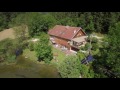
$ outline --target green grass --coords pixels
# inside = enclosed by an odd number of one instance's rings
[[[56,60],[57,60],[56,62],[53,58],[52,62],[55,63],[60,64],[63,60],[64,62],[65,57],[66,57],[65,53],[56,48],[52,47],[53,56],[55,54],[59,55],[57,57],[56,55]],[[58,61],[58,62],[57,63],[57,61]]]
[[[23,56],[19,56],[17,59],[17,63],[6,65],[8,64],[0,64],[0,78],[58,78],[60,77],[58,73],[56,68],[54,66],[45,64],[41,64],[37,61],[33,61],[25,58]]]
[[[59,56],[56,56],[56,60],[55,61],[53,58],[52,63],[60,63],[64,60],[66,56],[65,53],[56,48],[52,47],[52,51],[53,55],[56,54]],[[25,49],[23,52],[23,56],[28,57],[28,59],[35,61],[37,61],[37,59],[35,51],[30,51],[29,49]],[[56,62],[57,59],[58,62]],[[42,61],[41,63],[43,63]]]
[[[35,51],[30,51],[29,49],[25,49],[23,52],[23,56],[25,56],[32,60],[37,60],[36,54]]]
[[[57,54],[59,56],[56,56],[56,60],[54,59],[52,59],[51,64],[56,66],[56,67],[62,62],[63,62],[66,56],[65,53],[60,50],[56,48],[52,47],[52,51],[53,55]],[[24,56],[29,57],[27,58],[33,61],[37,61],[37,59],[35,51],[30,51],[29,49],[25,49],[23,52],[23,56],[26,57]],[[39,63],[44,64],[44,62],[42,61]]]

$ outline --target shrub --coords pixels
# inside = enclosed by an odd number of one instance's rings
[[[98,39],[94,37],[92,39],[92,43],[97,43],[98,41]]]
[[[90,43],[90,39],[91,39],[89,35],[87,38],[88,43],[89,41]]]
[[[16,62],[16,56],[14,55],[10,56],[7,57],[7,62],[12,63]]]
[[[85,50],[85,48],[86,47],[82,46],[81,45],[80,50]]]
[[[89,43],[85,44],[85,45],[84,49],[87,50],[90,48],[90,44]]]
[[[34,51],[34,43],[32,42],[30,42],[28,46],[30,51]]]
[[[99,48],[98,44],[94,43],[92,45],[92,50],[95,50]]]

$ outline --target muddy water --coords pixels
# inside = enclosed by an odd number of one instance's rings
[[[40,64],[40,63],[36,61],[32,61],[23,57],[24,56],[19,56],[16,61],[16,63],[11,64],[7,65],[9,64],[5,65],[7,64],[0,64],[0,78],[60,78],[59,74],[58,74],[57,70],[54,66],[45,64]]]

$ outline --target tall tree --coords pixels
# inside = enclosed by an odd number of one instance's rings
[[[4,15],[2,14],[4,13],[0,13],[0,31],[2,31],[5,27],[6,29],[7,24],[6,20],[6,16]]]
[[[32,36],[41,34],[39,33],[43,31],[46,32],[47,32],[49,28],[50,28],[55,25],[55,21],[56,22],[54,18],[54,17],[49,14],[33,13],[33,15],[31,19],[31,20],[28,25],[29,29],[29,34]]]
[[[90,70],[89,66],[88,66],[81,64],[81,60],[83,59],[80,59],[84,57],[79,57],[79,58],[76,56],[69,56],[67,57],[66,57],[64,61],[60,64],[58,69],[59,69],[60,74],[62,78],[79,78],[80,77],[85,78],[89,78],[94,77],[94,73],[93,73],[92,69]],[[79,55],[81,56],[80,53]]]
[[[115,77],[119,78],[120,76],[120,72],[119,74],[120,70],[120,65],[119,67],[120,61],[120,51],[119,53],[120,45],[120,39],[119,41],[120,35],[120,31],[119,33],[120,26],[120,22],[117,23],[113,26],[115,27],[111,26],[109,29],[108,40],[108,46],[101,49],[100,48],[101,55],[96,57],[97,58],[96,62],[93,63],[94,68],[95,72],[100,76],[98,77],[108,77],[117,78]]]
[[[39,61],[45,61],[45,63],[50,63],[51,59],[52,61],[53,56],[51,46],[49,44],[49,40],[48,35],[43,32],[40,34],[40,37],[38,42],[35,47],[36,54],[38,58]]]

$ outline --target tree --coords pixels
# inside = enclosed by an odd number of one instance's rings
[[[26,12],[22,13],[18,12],[20,13],[17,12],[16,14],[15,12],[10,15],[11,19],[9,23],[9,27],[12,27],[10,28],[23,25],[28,25],[28,23],[31,19],[30,20],[31,16],[31,13],[26,13],[28,12],[24,13]]]
[[[94,25],[94,20],[93,22],[94,19],[92,15],[90,14],[92,13],[87,13],[87,17],[89,17],[85,20],[87,20],[87,24],[86,27],[83,28],[85,28],[87,32],[93,32],[95,30]]]
[[[84,49],[87,50],[91,48],[91,47],[90,43],[86,43]]]
[[[120,70],[120,64],[119,66],[120,62],[120,51],[119,53],[120,45],[120,39],[119,41],[120,35],[120,31],[119,33],[120,26],[120,22],[116,23],[113,27],[112,25],[109,29],[108,39],[108,43],[107,47],[104,47],[100,49],[101,54],[100,56],[96,55],[97,60],[93,63],[93,65],[95,73],[97,73],[99,77],[104,77],[115,78],[119,78],[120,76],[120,72],[119,74]]]
[[[95,51],[98,49],[99,49],[98,43],[92,43],[92,48],[91,49]]]
[[[76,56],[67,56],[69,57],[65,58],[65,60],[60,64],[59,69],[60,74],[62,78],[77,78],[81,75],[80,74],[79,70],[80,62]]]
[[[84,58],[80,56],[82,55],[78,54],[80,55],[79,59],[78,56],[70,56],[66,57],[64,61],[59,65],[58,69],[62,78],[79,78],[81,76],[83,78],[89,78],[94,77],[94,73],[91,68],[91,71],[90,68],[91,67],[81,64],[81,60],[83,60],[80,58]]]
[[[27,26],[23,24],[24,25],[18,26],[13,28],[15,37],[14,42],[14,44],[18,50],[20,48],[25,49],[28,45],[28,41],[27,41],[29,37],[28,32],[28,27]]]
[[[98,41],[98,39],[94,37],[91,38],[92,42],[91,40],[92,43],[97,43]]]
[[[15,53],[16,47],[13,40],[8,38],[9,39],[7,39],[0,41],[0,59],[3,60],[10,62],[14,62],[15,60]]]
[[[22,26],[14,27],[14,32],[16,39],[18,39],[19,42],[21,42],[25,40],[29,37],[28,33],[28,29],[26,25],[20,25]]]
[[[37,57],[38,57],[38,61],[45,61],[45,63],[50,63],[50,61],[51,61],[53,57],[51,45],[50,47],[49,43],[49,39],[48,35],[43,32],[40,34],[40,37],[38,43],[36,43],[35,49]]]
[[[34,43],[33,42],[29,42],[29,45],[28,46],[30,51],[34,51]]]
[[[74,21],[73,23],[73,19],[69,17],[65,17],[67,18],[64,18],[60,20],[59,21],[60,24],[63,25],[68,26],[66,25],[71,26],[77,26],[77,25]]]
[[[48,14],[34,13],[33,14],[31,20],[28,25],[29,29],[29,33],[32,37],[36,35],[39,35],[41,31],[42,32],[47,32],[49,28],[50,28],[55,25],[56,20],[54,18],[52,15]]]
[[[83,28],[83,30],[86,26],[86,24],[85,15],[83,14],[81,14],[78,20],[79,20],[78,25],[79,26]]]
[[[1,31],[5,28],[7,24],[6,20],[6,16],[1,13],[0,14],[0,31]]]

